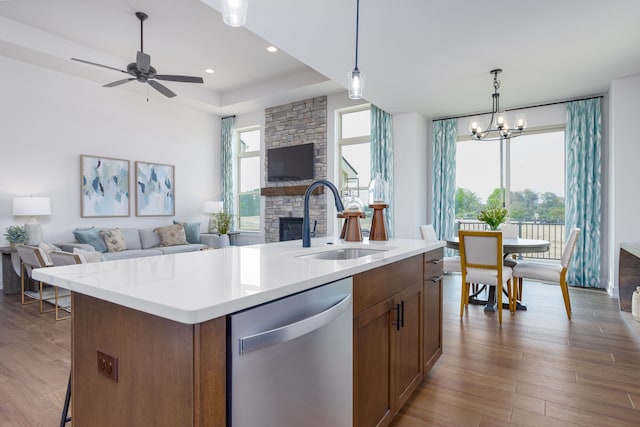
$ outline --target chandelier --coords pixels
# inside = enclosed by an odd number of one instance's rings
[[[469,124],[470,138],[478,140],[500,140],[519,136],[524,133],[527,126],[526,116],[522,113],[518,113],[515,119],[514,126],[510,127],[505,111],[500,109],[500,94],[498,90],[500,87],[500,82],[497,77],[502,71],[502,69],[494,69],[489,72],[494,76],[493,81],[494,93],[492,94],[493,104],[489,125],[485,130],[478,116],[472,117]]]

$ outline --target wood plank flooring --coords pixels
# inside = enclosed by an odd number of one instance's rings
[[[617,300],[610,299],[604,291],[570,288],[573,312],[572,321],[567,320],[560,290],[557,286],[525,282],[524,300],[529,310],[510,315],[505,309],[501,328],[495,313],[485,313],[482,306],[469,306],[463,318],[459,317],[460,291],[460,275],[446,276],[444,288],[444,331],[443,356],[392,424],[396,427],[431,426],[503,426],[510,425],[533,426],[640,426],[640,337],[632,333],[621,318]]]
[[[444,290],[444,351],[440,360],[393,423],[393,427],[436,426],[616,426],[640,426],[640,338],[632,334],[620,316],[617,300],[612,300],[602,291],[570,289],[573,308],[573,321],[567,320],[558,287],[530,282],[525,283],[524,299],[529,308],[512,316],[505,310],[502,328],[498,326],[497,315],[484,313],[482,306],[470,306],[463,319],[459,318],[459,276],[446,276]],[[54,426],[59,424],[70,366],[70,320],[55,322],[51,314],[39,315],[37,305],[20,306],[19,297],[1,295],[0,303],[0,426]]]

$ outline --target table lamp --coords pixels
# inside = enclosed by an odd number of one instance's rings
[[[208,226],[208,232],[213,234],[216,230],[216,225],[215,214],[223,212],[224,205],[222,201],[205,201],[203,209],[205,213],[210,214]]]
[[[36,216],[47,216],[51,214],[51,206],[49,197],[18,197],[13,199],[13,208],[12,210],[13,216],[28,216],[29,220],[24,226],[29,236],[27,243],[28,245],[37,246],[42,240],[42,233],[41,226],[37,221]]]

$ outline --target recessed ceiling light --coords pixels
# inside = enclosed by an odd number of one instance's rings
[[[273,53],[278,51],[278,49],[274,46],[269,46],[265,49],[268,51]]]
[[[209,74],[213,74],[214,72],[214,70],[210,68],[208,68],[204,71]]]

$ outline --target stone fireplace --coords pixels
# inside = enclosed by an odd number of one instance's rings
[[[322,96],[269,108],[265,110],[265,154],[268,149],[308,143],[314,143],[314,179],[301,181],[269,182],[265,176],[265,187],[261,192],[265,199],[265,242],[276,242],[280,240],[280,218],[303,217],[304,203],[304,194],[306,187],[315,180],[327,178],[327,96]],[[318,195],[312,195],[309,202],[309,212],[311,228],[317,220],[316,236],[325,236],[327,232],[327,210],[325,192]],[[268,160],[265,155],[265,166],[263,170],[267,171],[267,164]]]

